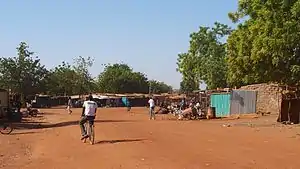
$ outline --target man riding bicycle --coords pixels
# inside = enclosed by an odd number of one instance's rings
[[[90,94],[87,99],[88,100],[84,101],[83,106],[81,118],[80,123],[81,133],[82,135],[81,140],[88,138],[87,132],[84,126],[84,125],[88,120],[89,122],[89,124],[92,125],[94,124],[94,120],[96,115],[97,108],[97,104],[94,100],[93,102],[93,98]]]

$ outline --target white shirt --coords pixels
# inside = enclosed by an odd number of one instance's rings
[[[150,99],[148,102],[150,107],[154,107],[155,105],[155,103],[153,99]]]
[[[98,107],[96,102],[92,101],[84,101],[83,108],[84,106],[85,110],[84,114],[87,116],[94,116],[96,115],[96,111],[97,107]]]
[[[27,108],[31,108],[32,106],[30,103],[26,102],[26,106]]]

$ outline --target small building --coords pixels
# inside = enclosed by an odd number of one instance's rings
[[[230,104],[231,94],[227,92],[223,92],[225,93],[212,93],[210,96],[210,107],[213,107],[215,111],[216,117],[225,117],[230,115]]]
[[[241,87],[240,90],[246,90],[257,91],[257,113],[272,114],[278,114],[280,113],[282,98],[282,91],[285,90],[292,90],[284,86],[276,84],[271,84],[263,83],[261,84],[255,84],[244,86]]]
[[[256,113],[256,105],[257,91],[245,90],[233,90],[229,91],[215,93],[212,93],[210,97],[210,106],[214,108],[215,109],[216,117],[227,117],[233,115],[247,114]]]
[[[295,124],[299,124],[300,122],[300,91],[298,90],[287,90],[283,92],[282,91],[280,110],[277,121],[280,122],[290,122]]]

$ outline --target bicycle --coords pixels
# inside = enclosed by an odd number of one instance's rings
[[[95,140],[95,137],[94,124],[91,124],[88,119],[85,123],[85,128],[87,132],[88,138],[90,142],[91,145],[93,145]],[[87,138],[86,138],[82,141],[85,143]]]
[[[14,129],[12,123],[10,122],[6,122],[2,121],[1,123],[0,121],[0,133],[6,135],[10,134]]]

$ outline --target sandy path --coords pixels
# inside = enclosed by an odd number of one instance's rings
[[[238,125],[230,127],[221,126],[229,121],[177,121],[163,120],[160,116],[157,121],[149,121],[146,113],[147,109],[141,108],[134,108],[134,114],[127,113],[124,109],[101,109],[96,122],[96,145],[83,144],[80,140],[78,121],[80,110],[75,110],[72,115],[68,115],[64,110],[54,109],[44,110],[46,119],[38,119],[41,123],[30,124],[26,124],[24,128],[37,128],[35,129],[23,129],[15,130],[13,135],[6,136],[0,135],[0,168],[11,169],[80,169],[84,168],[95,169],[131,169],[135,168],[144,169],[192,169],[209,168],[218,169],[222,168],[239,169],[247,168],[270,169],[299,168],[300,164],[299,156],[300,152],[300,138],[297,133],[300,129],[296,127],[291,128],[267,127],[249,127],[245,125]]]

